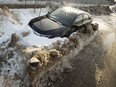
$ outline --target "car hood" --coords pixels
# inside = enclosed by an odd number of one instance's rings
[[[48,31],[57,29],[66,27],[56,22],[53,22],[55,21],[48,19],[50,18],[45,18],[43,19],[42,19],[32,24],[34,25],[34,26],[43,31]]]

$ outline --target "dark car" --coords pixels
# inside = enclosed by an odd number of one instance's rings
[[[86,24],[91,23],[93,19],[92,18],[90,14],[81,10],[71,7],[61,7],[63,8],[59,8],[52,12],[47,14],[48,15],[38,17],[33,19],[29,22],[29,26],[33,29],[35,33],[41,36],[50,37],[48,38],[61,37],[67,37],[72,33],[75,31],[77,31],[79,28],[80,27]]]

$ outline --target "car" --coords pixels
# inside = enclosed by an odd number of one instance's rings
[[[46,15],[34,18],[29,22],[29,26],[34,30],[35,34],[36,34],[40,36],[44,36],[49,38],[62,37],[67,37],[74,32],[80,29],[80,27],[81,27],[92,22],[93,20],[92,16],[88,13],[79,9],[74,8],[69,6],[64,6],[66,7],[62,7],[55,10],[51,12],[47,12],[49,13],[47,14]]]

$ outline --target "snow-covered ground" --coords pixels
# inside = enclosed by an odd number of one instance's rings
[[[59,37],[51,39],[48,38],[35,35],[33,31],[28,25],[29,22],[32,18],[37,17],[40,15],[38,14],[43,15],[47,14],[48,10],[48,8],[44,8],[40,9],[36,9],[36,10],[35,14],[33,9],[11,9],[11,11],[17,18],[18,19],[20,20],[18,22],[17,20],[10,18],[12,17],[3,16],[5,15],[0,15],[0,27],[1,25],[0,30],[0,43],[6,42],[11,36],[14,32],[15,33],[20,37],[20,43],[24,44],[25,45],[33,45],[41,47],[42,46],[47,46],[53,44],[51,43],[58,41],[56,40],[64,41],[65,39],[66,38],[61,38]],[[24,32],[29,32],[29,35],[25,37],[22,36],[23,31]],[[39,13],[40,11],[41,9],[41,13]]]

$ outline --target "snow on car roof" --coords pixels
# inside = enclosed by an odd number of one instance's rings
[[[62,8],[67,12],[72,12],[77,14],[86,13],[88,13],[79,9],[68,6],[66,6]]]

